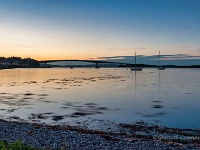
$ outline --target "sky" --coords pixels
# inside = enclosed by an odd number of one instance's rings
[[[85,59],[109,57],[132,56],[137,52],[138,55],[148,56],[157,55],[159,50],[164,55],[185,56],[189,59],[199,59],[200,53],[200,0],[0,0],[0,56],[9,57],[9,56],[30,57],[38,60],[57,59]]]

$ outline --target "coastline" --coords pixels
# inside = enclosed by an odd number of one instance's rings
[[[0,70],[7,69],[13,69],[13,67],[5,66],[0,66]]]
[[[34,68],[71,68],[71,66],[52,66],[54,65],[46,67],[40,66],[36,67],[36,66],[31,67],[25,66],[27,67],[21,66],[22,67],[16,66],[0,66],[0,70],[7,69],[25,68],[31,68],[29,69]],[[200,67],[200,65],[183,66],[170,65],[164,65],[163,67],[171,69],[169,68],[184,68],[199,69]],[[98,68],[126,68],[128,69],[133,66],[125,66],[121,65],[123,66],[119,66],[109,67],[101,66]],[[155,68],[155,69],[159,66],[153,65],[147,65],[141,64],[139,65],[138,66],[138,67],[147,68]],[[95,68],[95,66],[73,66],[73,68]]]
[[[95,130],[85,129],[80,126],[51,125],[43,124],[32,123],[12,121],[7,121],[0,118],[0,140],[10,143],[20,140],[24,144],[29,145],[36,148],[47,149],[57,149],[61,148],[66,149],[126,149],[174,149],[172,150],[181,149],[200,149],[200,130],[190,129],[180,129],[170,128],[153,125],[149,125],[143,122],[137,122],[134,124],[119,124],[119,131],[113,132],[109,132],[99,130]]]

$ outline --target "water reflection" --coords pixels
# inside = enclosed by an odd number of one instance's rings
[[[47,69],[25,69],[1,70],[0,78],[3,80],[0,87],[0,117],[15,120],[24,120],[36,122],[46,122],[50,123],[55,122],[69,122],[74,119],[83,120],[87,120],[88,118],[108,120],[119,122],[129,123],[141,120],[153,122],[156,121],[169,126],[177,127],[181,126],[192,127],[200,125],[200,120],[197,120],[199,111],[200,100],[199,99],[200,79],[198,70],[176,69],[171,69],[163,71],[151,69],[145,69],[141,72],[131,72],[124,69],[70,69],[51,68]]]
[[[160,120],[161,116],[163,118],[165,118],[167,114],[170,114],[162,109],[164,109],[163,101],[161,97],[162,97],[162,96],[161,92],[162,93],[161,76],[161,70],[156,70],[157,74],[158,72],[158,76],[157,80],[158,86],[155,87],[155,92],[150,94],[153,94],[154,96],[154,100],[152,100],[150,105],[152,106],[149,108],[153,108],[155,111],[152,112],[152,111],[146,113],[142,112],[137,112],[135,113],[139,115],[143,118],[141,119],[146,118],[148,118],[154,120],[152,121],[158,123],[162,122]],[[135,75],[135,82],[137,82],[136,73]],[[158,96],[157,100],[155,100],[155,98]],[[137,84],[134,85],[137,87]],[[149,73],[153,73],[155,72],[151,72]],[[155,85],[157,84],[153,84],[151,85]],[[153,106],[152,104],[153,102]]]
[[[160,71],[162,70],[157,70],[158,72],[158,100],[156,101],[152,101],[153,103],[157,103],[153,105],[152,108],[160,109],[164,107],[164,106],[160,104],[162,103],[163,105],[163,102],[161,100],[161,75]],[[156,94],[156,93],[155,92],[155,94]],[[158,105],[158,103],[159,103],[159,104]]]

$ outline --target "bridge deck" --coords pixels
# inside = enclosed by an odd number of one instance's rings
[[[114,62],[105,61],[97,60],[44,60],[42,61],[37,61],[40,63],[49,63],[53,62],[66,61],[77,61],[84,62],[97,63],[106,63],[115,64],[119,64],[132,65],[128,63]]]

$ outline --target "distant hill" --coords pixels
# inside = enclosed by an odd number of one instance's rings
[[[39,65],[38,61],[30,58],[13,57],[7,57],[9,58],[4,57],[0,57],[0,66],[15,67],[20,67],[18,68],[25,67],[23,68],[28,67],[39,67]]]

